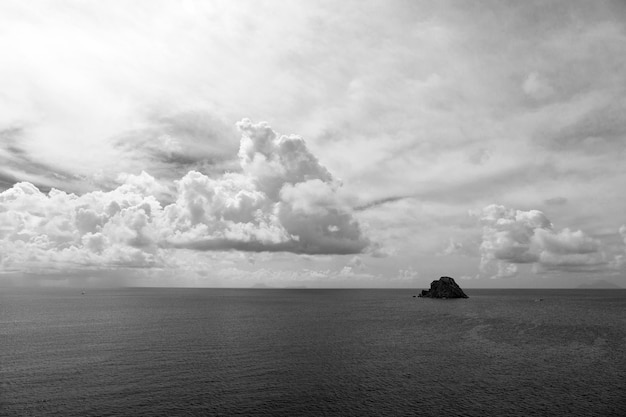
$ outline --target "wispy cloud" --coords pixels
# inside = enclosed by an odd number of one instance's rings
[[[239,143],[237,131],[234,126],[228,126],[225,122],[214,117],[211,113],[188,111],[171,115],[158,114],[144,122],[145,126],[121,134],[112,144],[123,152],[124,157],[133,160],[145,170],[158,178],[171,180],[179,178],[191,170],[199,171],[211,175],[219,175],[228,170],[240,170],[236,155]]]
[[[31,158],[29,154],[20,145],[20,137],[23,133],[23,129],[14,127],[0,131],[0,142],[3,146],[0,147],[0,189],[5,190],[17,182],[27,180],[36,184],[40,188],[47,191],[52,187],[62,185],[66,190],[79,191],[84,191],[84,178],[79,175],[75,175],[71,171],[65,170],[57,166],[45,164]]]

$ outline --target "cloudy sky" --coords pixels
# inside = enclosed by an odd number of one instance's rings
[[[601,279],[626,286],[626,4],[621,1],[477,1],[88,1],[5,1],[0,7],[0,285],[133,285],[190,286],[423,287],[443,274],[457,278],[462,287],[571,287]]]

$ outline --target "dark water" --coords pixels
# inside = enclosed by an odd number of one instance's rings
[[[349,416],[456,415],[479,416],[593,416],[626,415],[626,290],[468,290],[469,300],[431,300],[411,297],[417,290],[271,290],[157,289],[93,290],[82,296],[78,290],[3,290],[0,296],[0,415],[14,416],[201,415]]]

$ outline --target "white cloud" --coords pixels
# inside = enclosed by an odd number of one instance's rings
[[[160,183],[153,177],[144,171],[142,171],[139,175],[135,175],[124,173],[119,174],[117,180],[122,185],[117,189],[123,193],[128,191],[145,195],[151,195],[157,197],[167,195],[169,191],[167,187]]]
[[[96,268],[110,266],[141,267],[153,266],[160,262],[157,247],[157,233],[153,224],[154,216],[161,212],[160,204],[153,197],[138,190],[135,183],[139,180],[131,176],[128,183],[108,193],[96,192],[78,196],[53,189],[46,196],[30,183],[19,183],[0,194],[0,242],[3,254],[2,267],[6,270],[16,269],[44,271],[48,268]]]
[[[51,241],[40,240],[41,252],[62,244],[90,250],[72,259],[95,264],[107,256],[129,264],[160,263],[168,245],[202,249],[291,250],[299,253],[354,252],[366,244],[362,231],[385,244],[377,253],[392,255],[379,261],[389,275],[420,256],[435,270],[455,267],[459,274],[475,275],[466,268],[480,235],[458,213],[496,201],[509,206],[542,208],[560,195],[569,203],[548,208],[564,224],[597,236],[623,222],[624,200],[617,191],[626,181],[624,158],[624,89],[625,21],[618,3],[558,3],[547,6],[527,1],[517,7],[493,3],[485,10],[468,3],[390,1],[300,2],[209,1],[170,2],[155,0],[121,3],[69,0],[62,3],[32,0],[0,2],[0,72],[0,191],[25,180],[47,191],[51,186],[78,193],[127,185],[130,189],[93,194],[75,216],[78,237],[60,218],[46,220],[48,229],[35,230],[33,223],[47,217],[21,209],[21,243],[46,232]],[[549,236],[525,242],[523,230],[499,237],[510,240],[493,246],[506,259],[501,274],[510,274],[513,264],[521,276],[528,267],[512,262],[525,258],[529,264],[581,269],[591,255],[535,251],[538,246],[561,247],[573,234],[553,244]],[[241,123],[250,132],[238,161],[235,122],[245,115],[306,136],[307,147],[297,136],[277,136],[270,127]],[[111,218],[125,207],[126,194],[156,192],[161,208],[152,208],[144,227],[139,209]],[[137,174],[149,171],[154,183],[119,177],[119,172]],[[115,246],[149,254],[145,260],[109,250]],[[453,257],[436,257],[454,235]],[[347,205],[364,207],[354,219]],[[167,190],[147,191],[153,186],[167,186]]]
[[[266,123],[254,124],[245,119],[240,125],[243,133],[240,154],[243,173],[227,173],[217,178],[211,178],[199,172],[191,171],[178,181],[175,201],[165,207],[154,197],[168,190],[145,171],[138,175],[121,174],[118,179],[122,184],[110,192],[92,192],[79,196],[54,189],[45,195],[30,183],[19,183],[0,194],[0,239],[3,254],[2,263],[4,268],[56,264],[89,267],[145,267],[165,264],[165,253],[173,247],[207,250],[285,251],[299,253],[360,253],[370,244],[347,207],[338,197],[337,190],[340,186],[308,150],[304,141],[298,137],[277,135]]]
[[[243,173],[231,173],[217,179],[211,179],[197,172],[191,172],[178,182],[179,197],[174,205],[166,207],[167,216],[176,226],[177,235],[170,240],[175,246],[202,249],[234,248],[248,250],[292,251],[298,253],[357,253],[363,251],[369,243],[347,206],[341,202],[336,191],[340,185],[309,151],[303,139],[297,136],[280,136],[266,123],[254,124],[245,118],[238,125],[242,133],[239,155]]]
[[[572,231],[566,228],[560,231],[555,231],[551,222],[541,211],[535,210],[524,211],[511,209],[498,205],[489,205],[482,210],[480,220],[483,225],[481,252],[481,270],[486,271],[494,264],[497,268],[495,277],[512,277],[518,273],[517,264],[536,264],[538,271],[549,270],[585,271],[607,267],[607,263],[599,242],[580,231]]]

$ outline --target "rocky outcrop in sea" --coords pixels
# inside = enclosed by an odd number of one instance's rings
[[[424,290],[423,289],[419,297],[432,298],[469,298],[458,285],[453,278],[445,276],[439,279],[432,282],[429,290]]]

